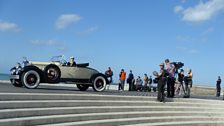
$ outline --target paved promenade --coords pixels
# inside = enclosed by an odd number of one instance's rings
[[[156,97],[158,93],[154,92],[138,92],[134,91],[130,92],[126,90],[128,90],[128,85],[125,85],[125,91],[120,91],[116,90],[118,89],[117,85],[110,85],[109,90],[108,88],[103,92],[95,92],[91,87],[86,91],[79,91],[79,89],[77,89],[75,84],[40,84],[40,86],[36,89],[27,89],[23,87],[21,88],[15,87],[12,85],[7,81],[3,82],[0,82],[0,92],[3,93],[43,93],[59,93],[65,94],[63,93],[74,94],[94,94],[111,95],[115,95],[134,96],[151,96]],[[223,100],[223,97],[218,97],[207,95],[196,95],[192,94],[191,97],[191,98],[202,99]],[[183,96],[176,96],[177,98],[181,98]]]

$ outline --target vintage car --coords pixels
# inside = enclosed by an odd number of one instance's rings
[[[11,72],[10,79],[12,84],[17,87],[21,87],[23,86],[30,89],[33,89],[38,87],[40,83],[54,83],[65,82],[72,83],[76,84],[78,89],[82,91],[86,91],[89,87],[93,87],[94,90],[98,92],[104,91],[106,85],[110,83],[110,82],[106,76],[106,75],[101,73],[94,69],[89,67],[89,63],[79,64],[75,66],[71,67],[66,65],[67,63],[64,57],[62,56],[58,56],[53,58],[50,62],[42,62],[28,61],[25,57],[22,64],[18,63],[17,64],[17,65],[10,70]]]

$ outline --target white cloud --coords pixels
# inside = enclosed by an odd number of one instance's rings
[[[181,3],[186,3],[187,0],[181,0]]]
[[[182,36],[180,35],[176,37],[177,42],[184,43],[189,43],[194,41],[194,39],[192,37],[188,36]]]
[[[32,39],[31,44],[35,45],[48,46],[52,46],[60,44],[60,42],[53,40],[33,40]]]
[[[181,6],[177,6],[174,8],[174,12],[177,13],[178,13],[184,10],[185,9]]]
[[[62,29],[66,27],[71,24],[79,22],[82,18],[82,17],[76,14],[65,14],[60,16],[59,16],[57,20],[56,21],[55,25],[57,29]]]
[[[0,31],[5,32],[17,32],[21,31],[21,27],[20,29],[17,24],[9,22],[1,21],[0,22]]]
[[[224,0],[209,0],[205,2],[201,1],[200,0],[199,4],[193,7],[190,7],[181,11],[178,12],[181,13],[183,17],[182,16],[182,20],[189,22],[197,23],[207,21],[211,19],[215,16],[223,12],[224,12]],[[176,5],[175,9],[177,7]]]
[[[178,50],[186,53],[193,54],[198,53],[198,51],[194,49],[192,49],[185,47],[179,46],[175,48]]]
[[[30,43],[35,46],[39,46],[37,47],[41,46],[44,47],[42,46],[47,47],[53,47],[60,51],[66,51],[67,49],[65,45],[65,43],[63,43],[63,42],[51,39],[47,40],[31,40],[31,42]]]
[[[208,35],[210,33],[214,32],[214,28],[213,27],[209,27],[209,28],[202,32],[201,35],[204,36]]]
[[[85,31],[75,33],[78,35],[86,35],[97,31],[98,29],[98,27],[96,26],[92,27],[91,27],[85,30]]]

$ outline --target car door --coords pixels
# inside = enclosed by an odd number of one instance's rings
[[[76,79],[78,78],[77,74],[78,76],[78,67],[73,66],[75,67],[66,66],[62,66],[60,67],[61,73],[61,78],[68,79]]]

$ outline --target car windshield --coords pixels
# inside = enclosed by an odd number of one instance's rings
[[[52,62],[58,62],[62,64],[66,64],[68,62],[65,60],[65,56],[64,55],[60,55],[58,56],[53,56],[51,59]]]

